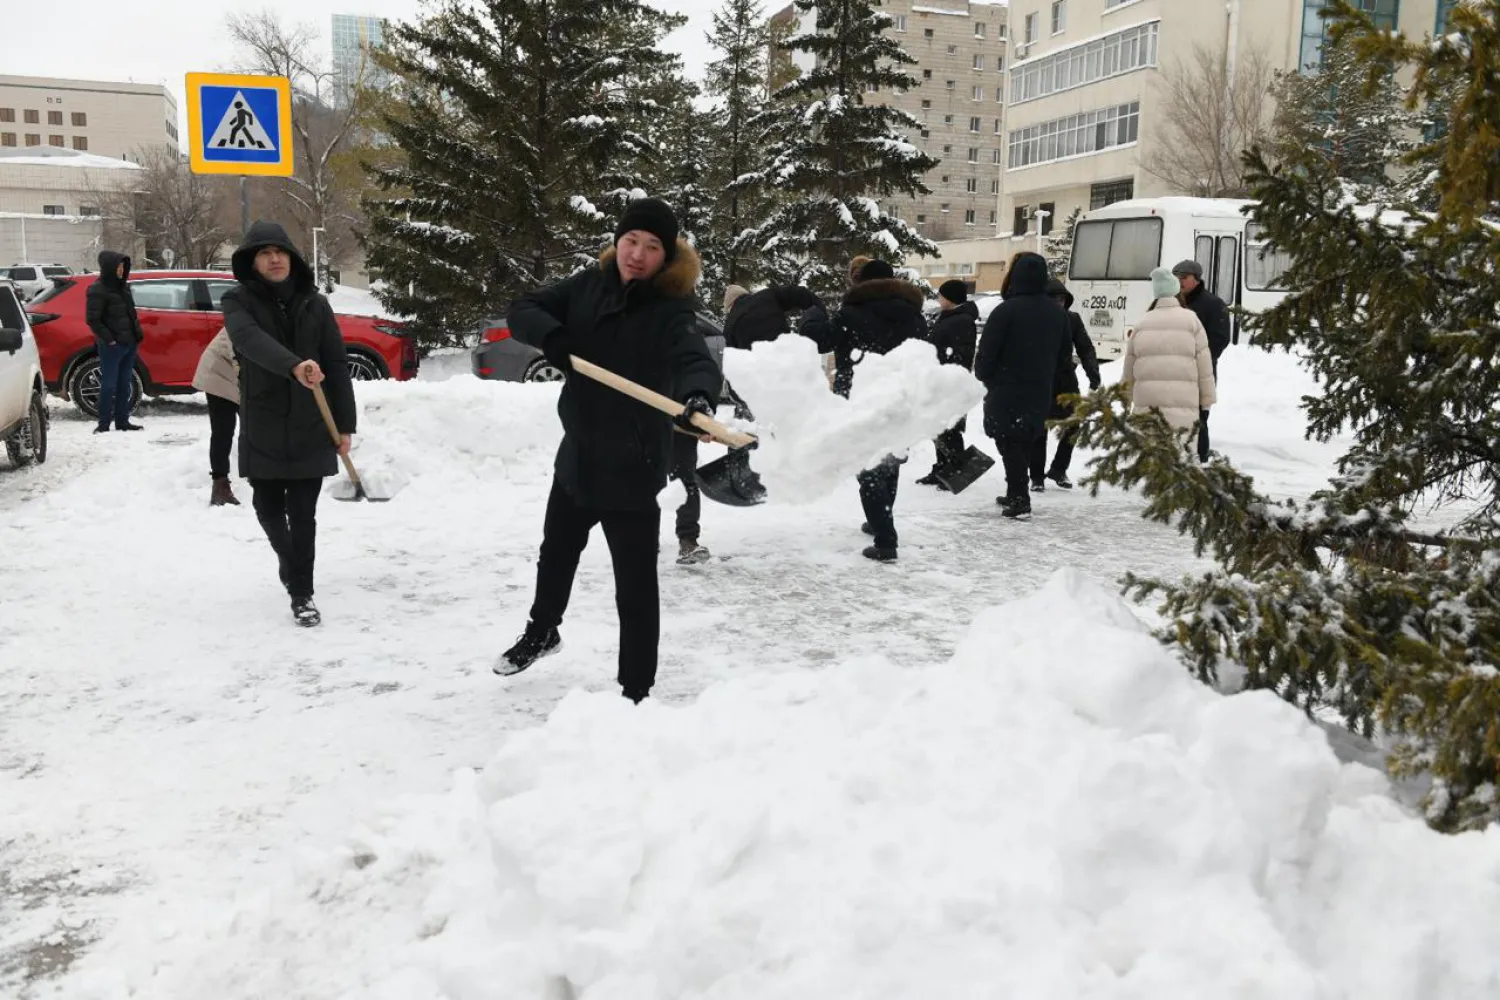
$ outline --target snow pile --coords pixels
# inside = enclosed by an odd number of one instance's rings
[[[984,397],[983,387],[961,367],[938,365],[932,344],[909,341],[887,355],[866,355],[857,367],[850,400],[832,393],[814,344],[803,337],[787,336],[748,351],[732,349],[725,352],[725,374],[755,414],[755,424],[746,428],[762,438],[751,463],[766,485],[770,502],[806,503],[816,500],[847,484],[850,478],[889,454],[904,455],[909,448],[929,440],[968,413]]]
[[[407,800],[331,858],[313,859],[281,885],[182,923],[176,936],[140,942],[135,966],[101,971],[100,995],[383,998],[649,1000],[835,996],[887,1000],[980,995],[999,997],[1427,1000],[1497,996],[1500,966],[1490,929],[1500,906],[1500,833],[1441,838],[1390,802],[1375,771],[1337,762],[1318,729],[1268,693],[1224,699],[1188,678],[1112,594],[1066,570],[1030,597],[982,614],[950,663],[906,670],[873,656],[818,672],[749,676],[710,688],[691,706],[632,705],[615,695],[570,694],[543,727],[514,734],[482,773],[462,771],[449,794]],[[1068,621],[1069,656],[1056,656],[1055,631],[1037,624]]]

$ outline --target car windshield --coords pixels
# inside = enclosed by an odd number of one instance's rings
[[[73,281],[63,278],[54,278],[51,287],[44,290],[31,300],[29,305],[33,306],[38,305],[56,297],[72,285]]]

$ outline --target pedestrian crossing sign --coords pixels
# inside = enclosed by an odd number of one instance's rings
[[[293,172],[290,81],[285,77],[233,74],[189,73],[186,77],[190,166],[194,173],[266,176],[290,176]]]

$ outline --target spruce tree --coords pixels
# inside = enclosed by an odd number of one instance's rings
[[[849,260],[859,254],[873,255],[898,263],[907,253],[936,254],[936,246],[882,206],[882,201],[929,193],[920,177],[939,163],[906,140],[903,133],[918,131],[921,123],[902,110],[870,101],[874,91],[913,87],[916,81],[900,68],[916,61],[884,32],[894,23],[870,0],[845,0],[832,4],[796,0],[799,11],[816,13],[816,31],[790,39],[787,48],[814,56],[817,65],[777,93],[771,107],[757,120],[769,139],[765,163],[754,175],[758,188],[777,201],[766,219],[752,229],[752,243],[786,279],[802,281],[826,293],[842,289]]]
[[[380,60],[396,81],[394,98],[383,106],[381,125],[401,154],[368,166],[379,193],[365,199],[371,225],[365,241],[371,266],[385,282],[381,295],[385,306],[408,318],[424,344],[457,343],[480,322],[501,312],[512,297],[589,262],[607,243],[614,213],[642,183],[642,171],[653,155],[642,126],[661,112],[639,86],[676,58],[656,50],[662,32],[674,22],[636,0],[475,0],[412,23],[391,25]]]
[[[713,210],[706,242],[712,245],[711,253],[722,273],[719,285],[732,283],[746,285],[756,281],[765,270],[746,232],[752,222],[761,220],[768,201],[746,177],[760,160],[763,137],[754,125],[768,102],[768,51],[772,35],[757,0],[729,0],[715,15],[708,41],[720,57],[707,66],[705,90],[716,101],[715,112],[705,117],[711,183],[720,193]]]
[[[1128,577],[1128,590],[1161,598],[1162,641],[1179,646],[1200,678],[1213,681],[1225,663],[1243,668],[1247,687],[1268,689],[1305,709],[1334,708],[1350,728],[1396,741],[1390,764],[1397,773],[1431,775],[1426,818],[1439,830],[1475,829],[1500,820],[1500,451],[1500,274],[1500,91],[1490,79],[1500,57],[1500,0],[1472,0],[1454,10],[1446,37],[1422,43],[1374,31],[1345,0],[1337,0],[1331,46],[1348,45],[1368,66],[1414,67],[1413,107],[1441,99],[1450,110],[1444,128],[1426,148],[1441,199],[1433,212],[1373,212],[1349,203],[1347,186],[1322,148],[1309,147],[1276,164],[1256,150],[1247,159],[1260,223],[1273,243],[1292,257],[1288,298],[1253,321],[1255,345],[1297,352],[1322,386],[1304,400],[1309,435],[1325,441],[1342,430],[1355,438],[1328,487],[1302,502],[1272,500],[1224,460],[1199,468],[1157,414],[1123,415],[1121,389],[1094,394],[1079,407],[1080,446],[1101,449],[1088,481],[1141,489],[1149,519],[1178,525],[1218,566],[1201,576],[1174,582]],[[1449,506],[1448,527],[1436,531],[1414,519],[1433,504]]]
[[[1043,241],[1044,256],[1046,257],[1049,273],[1060,280],[1066,280],[1070,263],[1076,225],[1083,212],[1082,207],[1076,207],[1060,227],[1054,227],[1053,231]]]

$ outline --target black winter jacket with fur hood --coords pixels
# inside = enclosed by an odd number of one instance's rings
[[[926,339],[927,329],[922,314],[923,294],[915,284],[898,278],[882,278],[859,283],[849,290],[836,313],[831,315],[820,305],[807,309],[802,318],[799,333],[815,341],[820,352],[835,354],[834,392],[847,398],[852,386],[854,368],[864,353],[886,354],[909,339]]]

